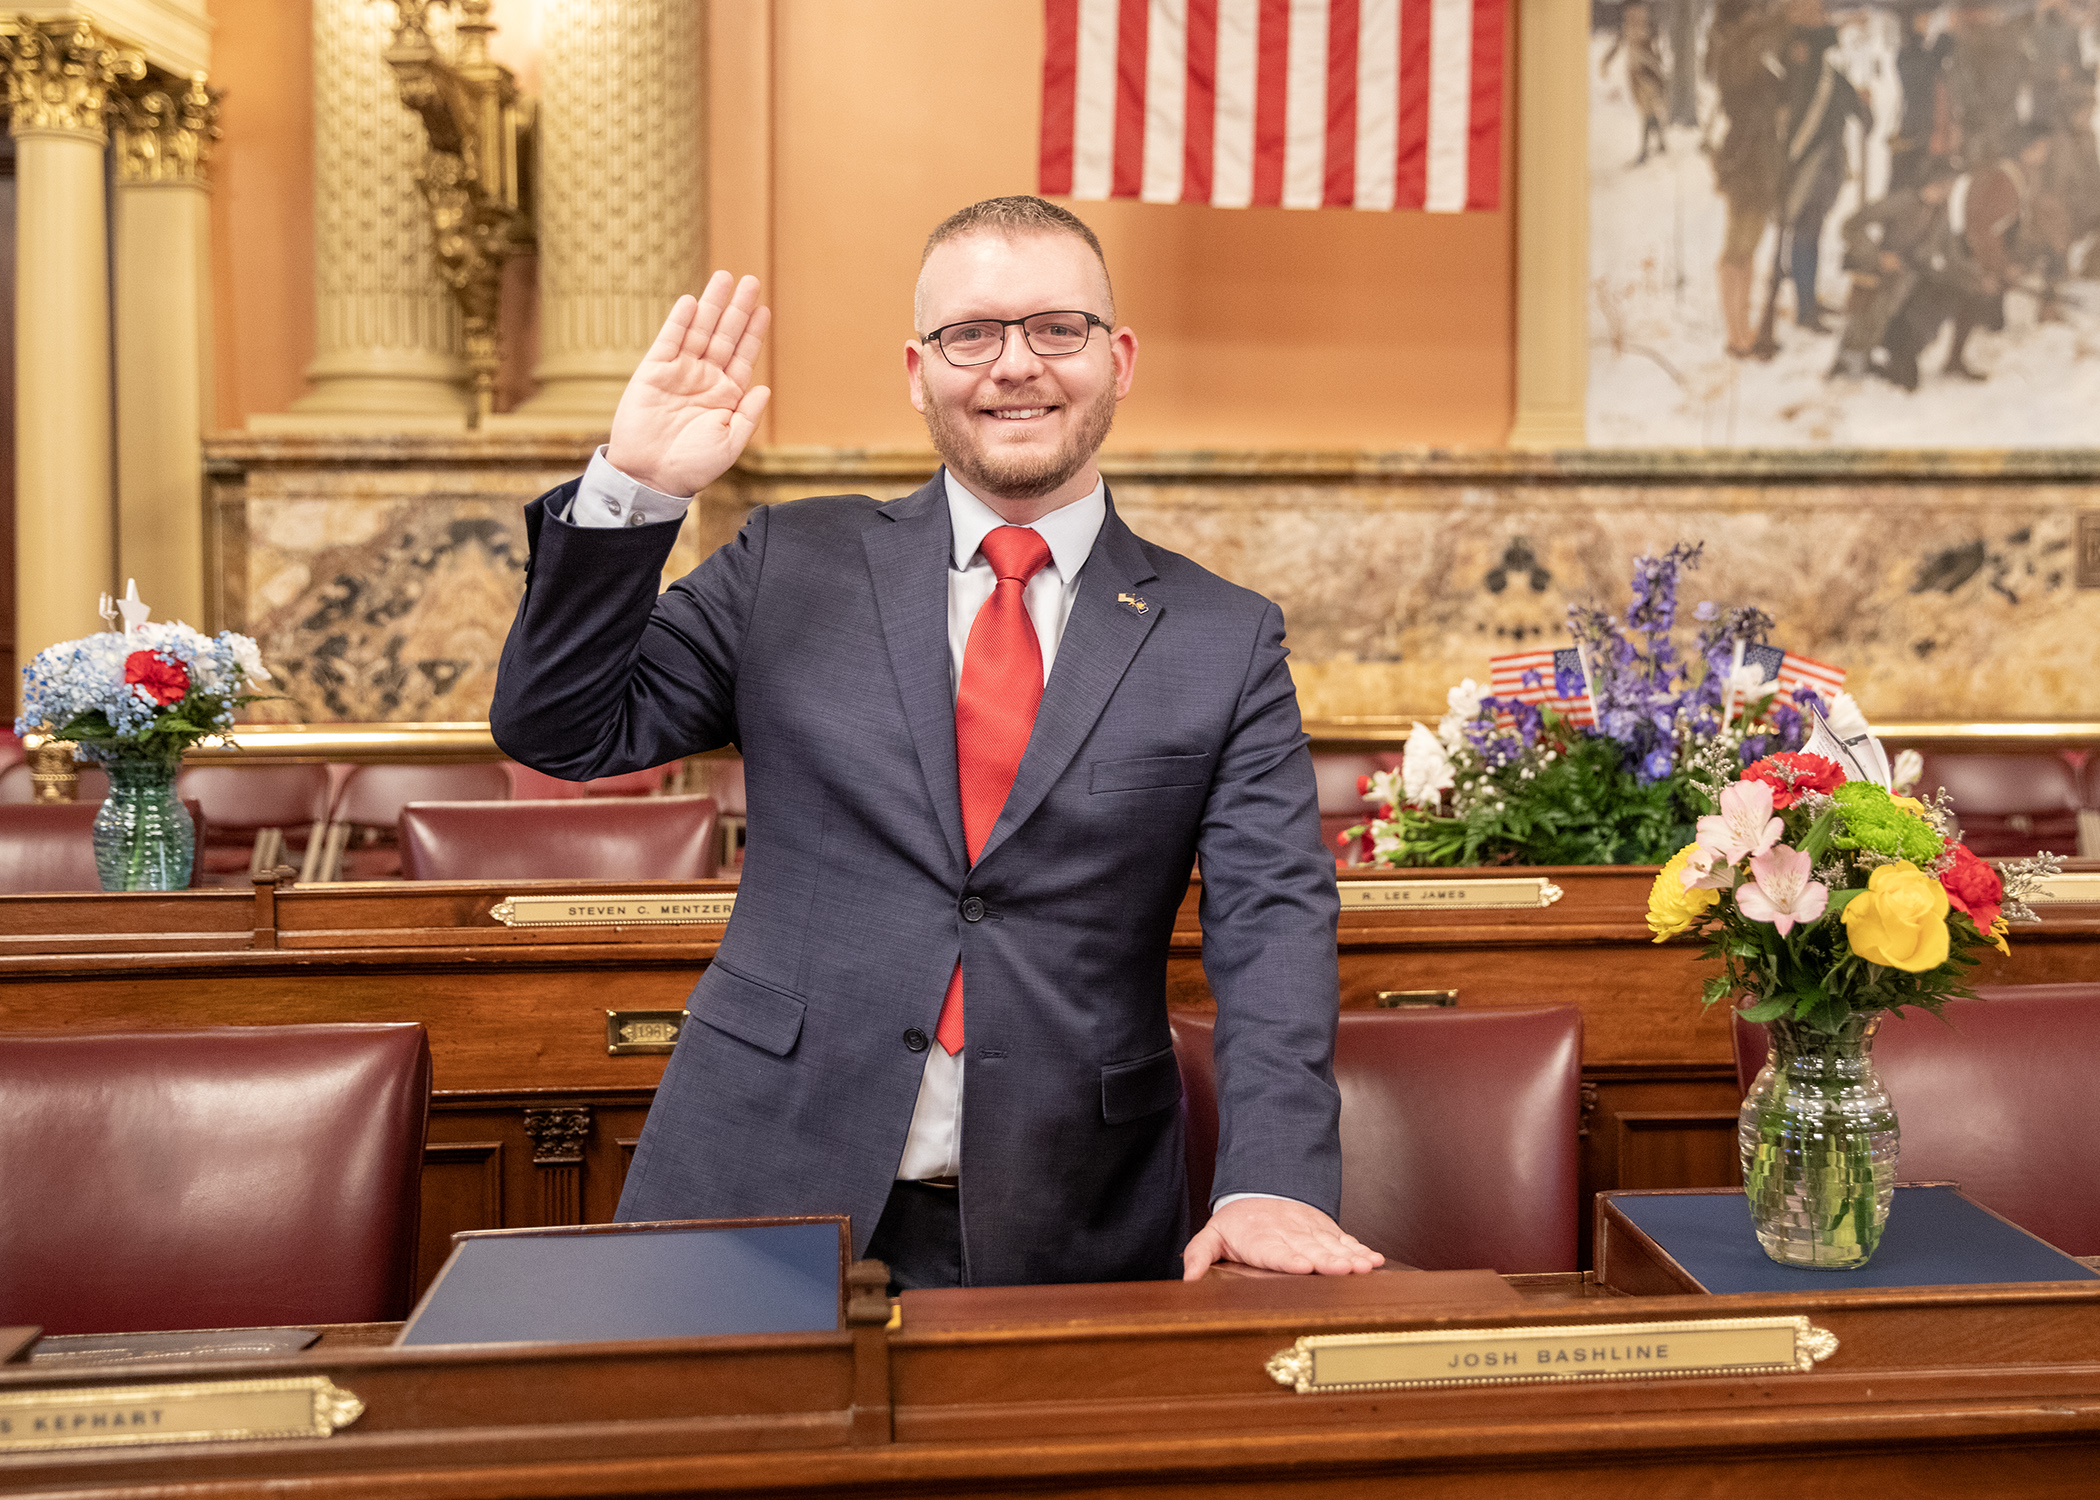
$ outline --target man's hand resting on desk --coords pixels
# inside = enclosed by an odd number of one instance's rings
[[[1253,1197],[1236,1200],[1216,1210],[1207,1225],[1193,1237],[1184,1251],[1184,1280],[1200,1280],[1215,1261],[1229,1260],[1260,1269],[1297,1274],[1346,1274],[1370,1272],[1383,1264],[1384,1257],[1359,1243],[1322,1212],[1296,1200]]]
[[[768,387],[752,385],[753,368],[770,320],[769,309],[758,305],[759,284],[755,276],[733,283],[728,271],[716,271],[700,297],[681,296],[626,387],[615,414],[606,457],[618,471],[664,494],[688,498],[728,470],[747,443],[770,396]]]

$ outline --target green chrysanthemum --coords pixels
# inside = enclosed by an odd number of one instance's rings
[[[1886,790],[1870,782],[1848,781],[1836,788],[1832,796],[1837,805],[1842,830],[1832,842],[1840,849],[1865,849],[1910,862],[1923,869],[1930,868],[1944,851],[1944,841],[1923,819],[1894,803]]]

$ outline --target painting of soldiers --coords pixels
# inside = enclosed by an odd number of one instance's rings
[[[2100,313],[2081,287],[2100,278],[2100,97],[2096,97],[2096,0],[1912,0],[1844,6],[1839,0],[1679,0],[1698,11],[1698,118],[1687,125],[1670,112],[1678,13],[1655,0],[1593,1],[1590,440],[1617,446],[2056,446],[2090,442],[2090,412],[2100,408]],[[1640,131],[1638,155],[1623,154],[1629,122]]]

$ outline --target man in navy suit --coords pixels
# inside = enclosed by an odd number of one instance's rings
[[[735,540],[658,597],[658,579],[688,499],[736,461],[770,395],[751,378],[768,320],[755,279],[716,274],[699,299],[681,297],[622,397],[610,438],[583,476],[530,504],[527,591],[505,649],[491,718],[498,742],[519,761],[572,780],[601,776],[736,742],[746,759],[750,839],[733,920],[697,988],[626,1180],[623,1220],[850,1212],[857,1253],[883,1257],[906,1287],[1199,1276],[1220,1257],[1294,1273],[1369,1271],[1381,1260],[1338,1228],[1336,890],[1275,605],[1133,535],[1115,514],[1095,458],[1135,372],[1137,337],[1117,325],[1099,242],[1079,219],[1039,198],[1002,198],[963,209],[929,239],[904,352],[909,391],[945,464],[933,481],[900,501],[836,495],[757,509]],[[1189,1236],[1181,1095],[1163,995],[1169,933],[1193,863],[1201,868],[1205,967],[1216,998],[1221,1128],[1211,1219]]]

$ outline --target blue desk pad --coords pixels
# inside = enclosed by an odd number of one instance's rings
[[[397,1346],[539,1342],[575,1342],[835,1330],[841,1326],[841,1221],[816,1220],[799,1223],[637,1226],[583,1233],[498,1231],[460,1235],[451,1256],[397,1339]]]
[[[1795,1292],[1818,1293],[1877,1288],[2096,1280],[2100,1274],[1963,1198],[1950,1186],[1897,1187],[1881,1245],[1866,1267],[1849,1270],[1814,1270],[1784,1266],[1768,1258],[1755,1238],[1746,1198],[1739,1193],[1641,1195],[1613,1193],[1603,1195],[1711,1293]]]

